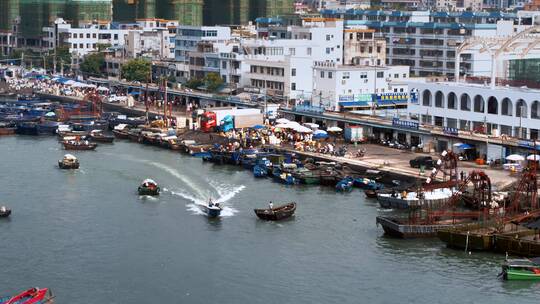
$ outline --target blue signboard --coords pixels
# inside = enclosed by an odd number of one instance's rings
[[[443,130],[443,132],[444,134],[458,136],[459,134],[459,129],[455,128],[444,127]]]
[[[411,129],[415,129],[415,130],[419,129],[419,122],[401,120],[398,118],[393,118],[392,123],[393,126],[403,128]]]

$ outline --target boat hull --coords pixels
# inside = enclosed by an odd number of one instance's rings
[[[382,227],[386,235],[401,238],[423,238],[436,237],[439,230],[444,229],[448,229],[456,226],[455,225],[449,224],[431,224],[427,225],[419,224],[404,224],[397,221],[391,218],[380,216],[376,217],[376,223]]]
[[[521,281],[540,280],[540,274],[537,274],[532,272],[520,270],[518,270],[508,269],[504,271],[504,280]]]
[[[160,192],[160,188],[158,187],[154,189],[147,188],[141,187],[138,188],[138,193],[139,195],[150,196],[158,196]]]
[[[63,161],[59,161],[58,164],[59,168],[62,169],[79,169],[80,164],[78,163],[80,162],[70,163],[64,163]]]
[[[64,143],[64,149],[67,150],[78,150],[82,151],[89,150],[95,150],[97,146],[97,145],[92,143],[81,145],[74,144]]]
[[[8,209],[9,210],[7,210],[4,212],[0,212],[0,218],[5,218],[10,216],[12,212],[12,211]]]
[[[254,209],[255,213],[259,219],[270,221],[276,221],[283,220],[289,218],[295,214],[296,208],[296,203],[291,203],[286,205],[281,206],[271,209]]]

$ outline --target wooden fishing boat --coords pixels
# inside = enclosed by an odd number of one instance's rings
[[[255,214],[261,219],[271,221],[277,221],[285,219],[293,216],[296,210],[296,202],[292,202],[287,204],[272,208],[262,209],[254,209]]]
[[[370,189],[366,189],[365,191],[364,189],[364,193],[367,198],[377,198],[378,193],[377,190]]]
[[[97,144],[93,143],[88,142],[90,141],[84,140],[70,140],[68,141],[64,141],[63,144],[65,150],[95,150],[97,146]]]
[[[502,273],[498,276],[502,275],[503,279],[508,280],[540,280],[540,258],[534,258],[530,259],[506,259],[502,266]]]
[[[338,182],[335,187],[336,191],[341,192],[348,192],[352,191],[352,186],[353,188],[354,181],[352,177],[346,177]]]
[[[159,195],[160,191],[160,187],[158,185],[154,180],[150,179],[145,179],[138,188],[138,194],[140,195],[155,196]]]
[[[7,135],[12,135],[16,133],[16,129],[18,129],[13,124],[7,123],[0,123],[0,136]]]
[[[5,217],[3,218],[8,217],[11,215],[11,209],[6,208],[8,207],[2,206],[0,208],[0,218]]]
[[[64,155],[63,159],[58,161],[58,165],[60,169],[78,169],[79,167],[79,162],[77,158],[73,155],[71,154],[68,154]]]
[[[140,137],[141,129],[130,129],[128,132],[128,138],[129,140],[138,142]]]
[[[92,130],[89,136],[92,141],[104,143],[112,143],[114,140],[114,136],[112,136],[104,134],[102,130]]]
[[[129,134],[127,130],[116,130],[116,129],[112,131],[113,135],[117,138],[122,139],[127,139],[129,138]]]
[[[54,298],[48,288],[41,288],[35,287],[22,292],[20,294],[10,297],[4,297],[0,298],[0,304],[46,304],[44,303],[50,304],[54,304],[53,300]]]

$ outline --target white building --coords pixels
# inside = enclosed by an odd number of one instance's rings
[[[387,39],[387,65],[407,65],[411,67],[411,74],[418,76],[440,75],[453,76],[455,72],[455,61],[456,49],[467,39],[473,37],[502,37],[510,35],[532,25],[538,25],[540,12],[521,12],[516,13],[488,12],[398,11],[353,11],[327,10],[322,13],[325,17],[346,18],[345,27],[352,28],[359,26],[365,26],[376,31],[376,37]],[[485,52],[465,55],[458,69],[462,75],[485,76],[490,70],[490,55]]]
[[[178,22],[159,19],[142,19],[132,24],[122,24],[113,26],[111,23],[103,22],[96,22],[87,24],[80,28],[73,28],[71,24],[60,18],[55,21],[53,27],[43,27],[44,35],[43,40],[45,45],[51,50],[58,46],[67,46],[72,56],[74,64],[78,64],[86,55],[92,52],[98,51],[100,46],[125,47],[129,39],[131,39],[126,57],[135,57],[144,53],[149,54],[157,54],[157,58],[173,58],[174,36]]]
[[[494,88],[488,85],[448,82],[410,82],[408,86],[418,94],[418,99],[411,99],[408,107],[409,115],[426,124],[430,124],[441,127],[454,128],[464,131],[475,131],[496,136],[507,135],[527,139],[540,139],[540,90],[533,89],[498,86]]]
[[[409,76],[409,66],[363,66],[341,65],[330,62],[315,62],[313,69],[313,79],[314,87],[312,101],[312,105],[323,107],[328,110],[338,111],[345,108],[368,107],[373,106],[375,101],[379,105],[397,106],[406,102],[408,91],[407,83]]]
[[[199,42],[226,42],[231,40],[231,30],[229,27],[217,26],[192,26],[180,25],[177,30],[177,34],[175,40],[175,60],[183,62],[188,60],[188,52],[197,50],[197,46]]]

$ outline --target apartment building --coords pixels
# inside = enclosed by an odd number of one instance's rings
[[[455,71],[454,65],[456,48],[467,39],[473,37],[496,37],[507,36],[534,24],[538,24],[538,16],[540,12],[523,12],[513,13],[491,12],[441,12],[419,11],[356,11],[322,10],[322,16],[346,19],[345,24],[346,28],[365,27],[375,30],[375,37],[386,39],[386,65],[409,65],[411,69],[411,74],[417,76],[441,75],[453,76]],[[460,70],[463,75],[484,76],[488,75],[490,70],[490,56],[484,53],[462,55]]]
[[[335,63],[323,61],[318,61],[314,63],[313,72],[313,80],[314,86],[312,100],[312,105],[323,107],[328,110],[335,111],[346,109],[368,107],[375,105],[386,105],[391,106],[406,105],[408,98],[408,88],[407,83],[409,76],[409,66],[396,66],[340,65]]]

